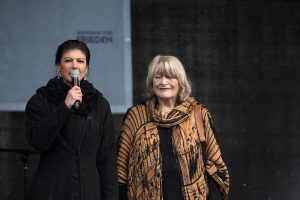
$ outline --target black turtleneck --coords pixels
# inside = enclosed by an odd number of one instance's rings
[[[182,200],[181,183],[180,172],[179,165],[176,160],[176,156],[174,155],[172,141],[172,127],[168,128],[165,128],[159,127],[158,132],[160,139],[160,148],[162,159],[162,185],[163,199],[166,200]]]

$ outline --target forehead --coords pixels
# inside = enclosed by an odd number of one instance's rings
[[[165,63],[160,63],[155,67],[153,75],[154,74],[158,74],[162,75],[175,76],[176,74],[175,70],[173,69],[175,68],[170,65]]]
[[[69,49],[71,50],[67,50],[63,52],[62,57],[68,57],[81,58],[86,59],[86,55],[85,54],[82,50],[78,49]]]

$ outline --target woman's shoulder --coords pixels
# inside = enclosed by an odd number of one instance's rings
[[[40,112],[46,108],[47,108],[47,106],[46,104],[48,103],[46,98],[41,94],[39,93],[34,93],[27,102],[25,108],[25,113],[28,114],[26,113],[36,112]]]
[[[136,104],[132,106],[127,109],[126,115],[129,113],[137,113],[138,111],[142,111],[146,110],[146,102],[142,102],[137,104]]]
[[[96,104],[96,106],[99,112],[103,113],[112,112],[111,108],[111,104],[108,99],[104,96],[103,95],[102,93],[97,90],[96,93],[93,98],[97,99]],[[88,103],[90,104],[92,108],[93,107],[92,104],[94,103],[90,102]]]
[[[128,108],[125,114],[124,119],[128,116],[130,115],[133,116],[139,116],[143,114],[146,114],[146,102],[143,102],[136,104]]]
[[[102,104],[108,106],[110,105],[110,103],[106,97],[104,96],[103,95],[100,91],[96,90],[95,89],[95,93],[93,98],[96,98],[100,104]]]
[[[138,119],[142,119],[140,118],[147,119],[146,104],[147,103],[143,102],[132,106],[128,108],[123,118],[123,124],[126,120],[127,119],[131,118]]]
[[[204,112],[208,112],[208,109],[205,104],[198,103],[197,105],[201,106],[201,111]]]
[[[202,115],[203,117],[207,117],[211,118],[211,115],[208,108],[202,101],[197,99],[196,102],[197,100],[197,106],[200,106]]]
[[[27,102],[27,104],[31,104],[38,103],[44,100],[42,99],[45,99],[45,95],[44,97],[43,93],[40,92],[40,90],[45,87],[43,86],[36,90],[36,93],[35,93],[31,96]]]

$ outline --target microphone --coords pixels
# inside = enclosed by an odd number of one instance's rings
[[[72,70],[71,73],[72,81],[72,85],[75,86],[79,86],[79,71],[77,70]],[[76,100],[73,106],[76,110],[77,109],[80,107],[80,102],[77,100]]]

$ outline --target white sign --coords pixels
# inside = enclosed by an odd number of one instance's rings
[[[66,0],[62,1],[56,0],[49,1],[31,0],[2,0],[0,10],[0,89],[1,93],[0,98],[0,110],[5,111],[24,111],[26,103],[38,88],[46,84],[48,80],[56,75],[55,60],[55,54],[58,46],[66,40],[73,39],[78,39],[84,41],[91,50],[90,70],[87,79],[109,100],[113,113],[125,113],[128,107],[132,106],[132,78],[131,55],[130,14],[130,0]]]

